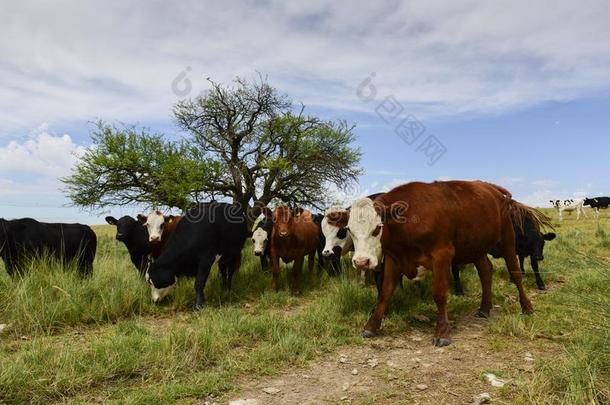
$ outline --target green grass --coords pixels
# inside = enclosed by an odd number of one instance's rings
[[[207,308],[195,314],[191,309],[194,300],[193,279],[181,280],[174,293],[159,306],[151,303],[148,285],[140,279],[128,258],[125,248],[113,240],[110,227],[98,227],[99,247],[92,278],[84,280],[51,262],[34,262],[28,275],[12,279],[0,268],[0,323],[11,323],[10,331],[0,337],[0,402],[98,401],[138,403],[167,402],[200,398],[233,390],[242,378],[275,374],[285,367],[304,365],[307,361],[331,352],[341,345],[362,343],[359,334],[375,301],[374,287],[361,287],[352,271],[336,279],[304,272],[302,297],[293,297],[288,294],[287,270],[282,272],[280,293],[269,292],[270,273],[261,273],[258,260],[247,251],[231,292],[223,292],[217,270],[213,271],[206,288]],[[549,361],[536,363],[534,375],[514,384],[522,401],[540,403],[602,403],[610,401],[610,352],[607,345],[610,331],[610,247],[604,223],[598,228],[593,220],[577,223],[567,219],[558,230],[559,239],[548,244],[543,267],[545,280],[551,289],[548,293],[534,297],[535,316],[523,317],[514,298],[516,293],[499,261],[494,278],[494,302],[503,308],[494,312],[489,329],[490,341],[502,342],[502,336],[514,336],[536,342],[543,351],[549,344],[561,351]],[[433,324],[416,320],[414,315],[424,315],[434,321],[436,314],[428,280],[423,286],[424,298],[419,298],[410,282],[398,290],[382,329],[383,334],[393,335],[412,330],[431,335]],[[449,297],[449,315],[454,320],[475,311],[480,301],[480,286],[474,269],[463,271],[466,297]],[[529,290],[536,286],[529,267],[525,282]]]

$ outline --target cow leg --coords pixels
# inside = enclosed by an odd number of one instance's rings
[[[308,257],[308,270],[310,274],[313,273],[315,265],[315,257],[316,253],[314,250],[314,252],[309,254]]]
[[[519,255],[519,263],[522,275],[523,274],[525,274],[525,256],[521,255]]]
[[[240,268],[241,262],[241,253],[238,253],[234,259],[230,261],[229,260],[228,266],[227,285],[227,289],[231,291],[232,283],[232,279],[236,271]]]
[[[266,254],[263,254],[260,256],[261,270],[264,272],[266,269],[268,265],[268,259]]]
[[[330,263],[331,263],[330,268],[330,275],[334,277],[334,276],[338,276],[341,272],[341,257],[336,257],[333,253],[333,256],[331,256]]]
[[[228,276],[227,261],[225,257],[224,256],[219,259],[218,265],[219,271],[221,275],[222,287],[223,291],[228,289]]]
[[[460,275],[461,270],[459,266],[457,265],[452,265],[452,274],[454,282],[454,294],[457,296],[463,296],[464,294],[463,286],[462,285]]]
[[[303,264],[304,260],[304,256],[300,256],[295,259],[292,270],[292,279],[291,294],[295,296],[300,295],[301,291],[300,290],[300,277]]]
[[[518,290],[521,307],[524,314],[529,314],[533,313],[533,307],[526,294],[522,284],[522,274],[519,268],[519,264],[515,250],[515,237],[511,222],[505,226],[504,236],[501,245],[503,257],[510,274]]]
[[[380,326],[395,289],[402,274],[396,269],[394,267],[392,260],[386,257],[384,265],[382,280],[382,285],[380,295],[378,302],[362,333],[362,337],[367,338],[374,337]]]
[[[482,289],[482,298],[481,305],[475,315],[475,316],[483,318],[488,318],[492,307],[492,279],[493,267],[491,262],[487,256],[484,256],[475,263],[480,280]]]
[[[559,220],[562,221],[563,221],[563,211],[561,210],[559,210]]]
[[[274,254],[272,250],[271,256],[272,278],[271,289],[275,291],[279,291],[279,275],[280,271],[279,258],[276,254]]]
[[[438,347],[446,346],[450,344],[449,335],[449,327],[447,305],[449,286],[449,279],[450,269],[453,258],[453,252],[450,250],[439,252],[433,256],[432,269],[433,274],[432,295],[437,307],[438,316],[433,340],[433,344]]]
[[[195,283],[196,299],[195,306],[195,310],[201,309],[204,305],[205,301],[204,293],[204,289],[210,272],[211,267],[214,262],[215,258],[215,254],[207,254],[200,258],[198,266],[196,278]]]
[[[539,262],[533,257],[531,257],[531,265],[535,275],[537,287],[540,290],[546,290],[546,288],[545,284],[540,275],[539,270]]]

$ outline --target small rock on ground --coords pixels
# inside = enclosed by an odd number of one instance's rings
[[[491,395],[488,393],[482,393],[475,397],[474,402],[475,405],[491,404]]]
[[[262,391],[267,394],[272,395],[278,394],[282,390],[273,387],[269,387],[262,389]]]
[[[420,391],[423,391],[429,388],[428,387],[426,384],[419,384],[415,387]]]

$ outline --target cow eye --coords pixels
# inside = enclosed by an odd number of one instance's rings
[[[377,237],[381,231],[382,227],[381,225],[377,225],[377,226],[374,231],[373,231],[371,235],[374,237]]]
[[[348,229],[346,228],[341,228],[337,233],[337,238],[340,239],[344,239],[346,238]]]

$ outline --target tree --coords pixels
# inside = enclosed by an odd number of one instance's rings
[[[256,201],[266,204],[276,198],[288,203],[321,207],[329,200],[328,186],[334,183],[340,190],[356,182],[361,170],[358,166],[362,152],[352,144],[354,140],[353,127],[344,122],[325,121],[305,114],[303,105],[296,110],[287,97],[279,93],[260,75],[257,81],[247,81],[237,78],[230,87],[210,81],[211,88],[207,94],[177,103],[173,109],[176,125],[186,133],[181,141],[171,141],[158,134],[132,126],[116,127],[99,121],[92,135],[93,145],[79,161],[70,176],[64,179],[69,197],[78,206],[93,208],[138,203],[147,205],[185,208],[194,202],[212,198],[225,197],[245,207]]]

